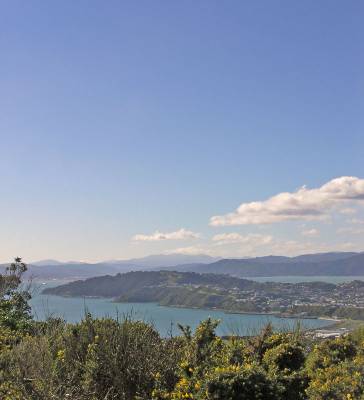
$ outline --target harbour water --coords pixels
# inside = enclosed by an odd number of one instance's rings
[[[60,282],[48,282],[35,286],[31,303],[33,313],[36,319],[43,320],[50,316],[63,318],[69,322],[76,322],[81,320],[87,311],[96,317],[109,317],[121,319],[125,316],[152,323],[162,336],[179,334],[177,324],[188,325],[194,328],[203,320],[209,317],[222,321],[217,330],[218,335],[226,335],[233,334],[244,335],[255,334],[270,321],[276,330],[293,330],[298,323],[305,329],[318,328],[330,325],[333,321],[318,319],[307,319],[299,320],[295,318],[283,318],[270,315],[250,314],[232,314],[217,310],[192,309],[160,306],[154,303],[114,303],[110,299],[90,298],[68,298],[40,294],[44,288],[60,284]]]

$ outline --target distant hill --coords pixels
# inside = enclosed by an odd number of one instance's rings
[[[118,260],[96,263],[85,263],[75,262],[63,263],[53,260],[47,260],[34,263],[28,266],[27,276],[31,276],[36,279],[50,280],[55,279],[71,280],[84,279],[97,276],[112,275],[133,271],[164,270],[184,272],[210,273],[217,274],[228,274],[236,277],[283,276],[317,276],[321,275],[328,276],[364,276],[364,253],[344,252],[331,252],[329,253],[308,254],[294,257],[276,256],[236,259],[218,259],[203,255],[194,256],[177,254],[148,256],[140,259]],[[0,273],[6,267],[0,264]]]
[[[96,263],[88,263],[71,261],[69,262],[61,262],[54,259],[37,261],[28,265],[28,270],[25,277],[31,277],[37,280],[50,280],[55,279],[68,280],[85,279],[91,277],[107,275],[114,275],[118,273],[123,273],[133,271],[140,271],[160,267],[173,267],[180,264],[193,263],[201,264],[214,262],[219,259],[204,255],[192,255],[170,254],[168,255],[154,255],[138,259],[122,260],[113,260]],[[0,265],[0,273],[5,270],[6,264]]]
[[[336,261],[345,259],[354,256],[358,255],[358,253],[354,252],[329,252],[327,253],[323,253],[309,254],[292,257],[291,259],[295,261],[314,262]]]
[[[173,254],[169,254],[163,255],[152,255],[145,257],[141,258],[137,258],[126,260],[112,260],[103,262],[100,264],[123,265],[135,265],[141,267],[149,267],[153,268],[158,267],[169,267],[178,265],[195,263],[204,264],[211,263],[219,260],[220,258],[216,257],[212,257],[204,254],[196,255]]]
[[[57,260],[49,259],[45,260],[43,260],[37,261],[32,263],[32,265],[37,266],[53,266],[66,264],[68,263],[61,262]],[[69,264],[74,264],[74,262],[69,262]]]
[[[31,278],[37,280],[53,280],[51,279],[68,280],[85,279],[89,277],[105,275],[106,274],[115,274],[121,271],[121,268],[114,267],[106,264],[78,264],[67,263],[63,264],[39,265],[30,264],[24,278]],[[132,270],[133,266],[127,267],[125,265],[125,272]],[[0,268],[0,273],[7,266],[3,264]]]
[[[364,276],[364,253],[356,253],[348,252],[346,253],[328,253],[303,255],[295,257],[270,256],[247,259],[223,259],[207,265],[199,264],[193,264],[180,266],[173,268],[167,268],[170,270],[195,272],[204,273],[227,274],[238,277],[281,276],[351,276]]]
[[[44,289],[43,293],[65,296],[107,297],[112,298],[136,295],[144,296],[146,289],[151,287],[156,288],[167,287],[175,289],[176,287],[185,285],[208,286],[230,289],[236,287],[242,290],[253,289],[265,285],[260,283],[243,279],[238,279],[225,275],[189,273],[184,273],[169,271],[141,271],[137,272],[130,272],[113,276],[104,276],[92,278],[82,281],[76,281],[53,288]]]

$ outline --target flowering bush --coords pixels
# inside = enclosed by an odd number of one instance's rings
[[[236,400],[243,400],[247,399],[256,400],[274,400],[279,399],[277,389],[273,383],[269,380],[265,371],[257,365],[247,364],[240,367],[219,368],[207,377],[206,388],[206,399],[227,400],[233,399]]]

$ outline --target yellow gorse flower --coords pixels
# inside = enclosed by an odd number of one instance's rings
[[[56,358],[61,361],[64,362],[65,358],[65,351],[64,349],[60,349],[57,353]]]

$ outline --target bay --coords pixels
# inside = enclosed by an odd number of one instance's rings
[[[160,306],[155,303],[116,303],[104,298],[73,298],[40,294],[45,287],[53,287],[65,282],[52,281],[34,285],[31,304],[34,317],[38,320],[44,320],[48,317],[60,317],[69,322],[78,322],[84,317],[86,312],[90,312],[95,317],[109,317],[121,319],[127,317],[152,323],[162,336],[175,335],[179,334],[177,324],[188,325],[193,329],[197,327],[199,322],[209,317],[222,321],[217,329],[218,335],[254,335],[270,321],[276,330],[293,330],[299,323],[303,329],[318,328],[331,325],[333,321],[318,319],[311,319],[282,318],[271,315],[249,314],[232,314],[217,310],[193,309]]]

